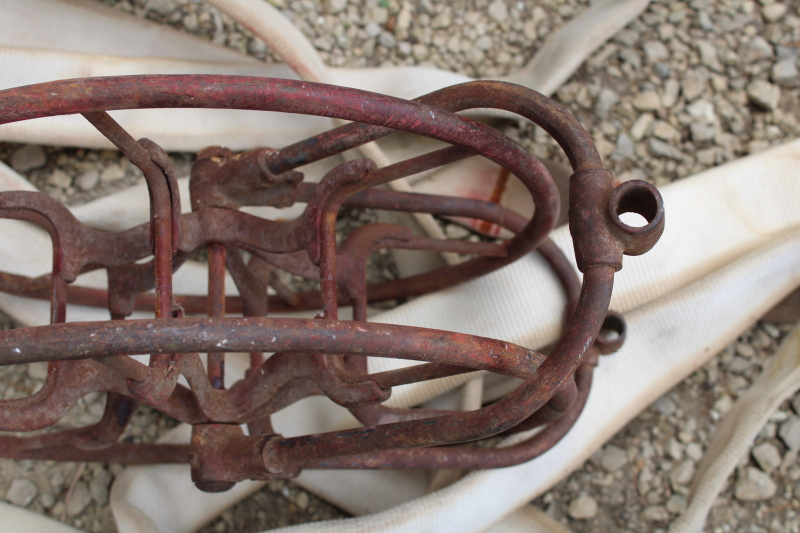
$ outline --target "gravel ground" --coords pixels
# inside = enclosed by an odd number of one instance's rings
[[[658,1],[601,49],[554,95],[590,130],[606,165],[621,179],[645,179],[658,186],[797,137],[800,104],[797,91],[800,48],[800,1],[694,0],[690,2]],[[760,372],[789,327],[784,323],[759,322],[692,376],[648,408],[575,473],[533,502],[574,531],[662,531],[683,507],[695,468],[722,415]],[[549,35],[586,7],[586,0],[504,1],[354,0],[298,1],[271,0],[308,36],[329,66],[431,65],[479,77],[499,76],[524,66]],[[705,531],[800,532],[800,462],[800,395],[774,413],[714,507]],[[87,531],[115,531],[107,504],[109,482],[125,467],[0,460],[0,491],[8,501],[68,522]],[[74,205],[141,180],[139,172],[116,152],[2,144],[0,159],[16,168],[49,194]],[[262,42],[223,14],[200,2],[175,0],[103,0],[104,4],[195,34],[271,62],[276,60]],[[209,525],[202,531],[243,532],[345,515],[291,483],[277,480]],[[0,397],[23,397],[41,386],[44,374],[41,364],[0,369]],[[511,126],[507,130],[541,158],[566,161],[559,148],[538,128]],[[170,421],[150,410],[140,410],[127,438],[149,442],[171,427]],[[102,411],[103,398],[89,394],[68,415],[60,427],[92,423]],[[180,173],[186,174],[192,155],[170,154]],[[349,213],[342,226],[370,221],[371,213]],[[456,225],[447,225],[448,234],[468,239],[469,234]],[[385,260],[375,275],[393,276],[391,261]],[[2,327],[13,326],[6,317]]]

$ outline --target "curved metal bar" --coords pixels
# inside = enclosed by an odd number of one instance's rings
[[[475,336],[430,329],[374,323],[356,323],[348,321],[274,318],[190,318],[178,320],[137,320],[70,323],[0,331],[0,365],[16,364],[53,360],[73,360],[143,353],[246,352],[257,350],[268,352],[286,351],[312,353],[331,353],[399,358],[452,364],[519,377],[529,377],[546,358],[537,352],[506,342]]]

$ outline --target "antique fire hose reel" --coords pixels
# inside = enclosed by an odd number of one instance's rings
[[[28,432],[51,427],[84,393],[107,392],[105,413],[97,425],[30,436],[0,436],[0,455],[16,458],[138,463],[191,463],[193,481],[204,491],[221,491],[242,480],[295,476],[306,468],[493,468],[529,461],[554,445],[572,426],[585,403],[598,353],[614,351],[624,341],[624,319],[608,310],[614,273],[622,267],[622,256],[646,253],[663,233],[664,215],[660,194],[646,182],[630,181],[616,187],[584,128],[558,104],[527,88],[500,82],[473,82],[447,88],[411,101],[345,88],[288,80],[217,76],[135,76],[62,81],[0,91],[0,124],[50,116],[80,113],[143,171],[151,198],[151,223],[120,232],[99,232],[83,225],[61,204],[42,193],[0,192],[0,216],[38,223],[52,235],[53,274],[38,279],[8,274],[0,275],[0,291],[51,300],[51,325],[1,331],[0,365],[49,361],[45,387],[25,399],[0,401],[0,431]],[[504,341],[429,329],[367,322],[367,303],[420,295],[464,282],[502,267],[535,250],[549,262],[567,295],[566,329],[549,356]],[[107,114],[108,110],[169,107],[251,109],[326,116],[353,122],[281,149],[264,148],[237,154],[217,146],[199,151],[190,180],[192,213],[182,215],[176,179],[169,159],[155,141],[134,139]],[[389,191],[376,186],[477,155],[493,160],[519,178],[532,195],[537,209],[530,220],[493,203],[471,199]],[[582,284],[559,249],[546,238],[558,216],[558,193],[544,165],[519,145],[494,129],[454,113],[475,108],[503,109],[535,121],[558,141],[571,162],[569,222]],[[470,412],[392,408],[382,405],[395,386],[475,371],[483,370],[524,379],[522,385],[498,401]],[[336,217],[342,205],[477,219],[508,229],[515,235],[502,243],[441,240],[413,236],[409,229],[395,224],[367,223],[336,244]],[[366,158],[339,164],[317,184],[304,183],[298,167],[387,136],[400,130],[444,141],[451,146],[381,168]],[[286,438],[273,432],[269,416],[300,399],[321,394],[354,413],[363,428]],[[384,247],[473,255],[465,262],[409,278],[367,285],[364,268],[369,254]],[[190,445],[130,444],[119,440],[136,405],[146,404],[194,428]],[[171,274],[198,249],[208,249],[208,298],[173,295]],[[468,447],[459,444],[544,425],[545,429],[520,444],[504,448]],[[293,221],[273,221],[242,213],[241,206],[287,206],[304,202],[304,214]],[[108,307],[111,321],[66,324],[66,302]],[[224,389],[225,352],[250,352],[251,370],[230,389]],[[424,362],[407,368],[370,374],[366,357],[391,357]],[[102,268],[108,271],[108,292],[72,285],[80,273]],[[277,269],[320,282],[319,292],[295,292],[279,281]],[[321,308],[321,320],[270,318],[269,312]],[[628,211],[642,215],[648,224],[633,228],[619,218]],[[125,320],[136,309],[155,309],[155,320]],[[224,295],[225,270],[236,282],[240,297]],[[352,304],[354,321],[338,320],[338,307]],[[127,356],[151,353],[149,366]],[[597,337],[604,323],[617,337]],[[209,353],[207,371],[197,353]],[[182,373],[191,387],[177,384]]]

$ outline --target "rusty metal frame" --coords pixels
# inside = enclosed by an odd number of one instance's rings
[[[54,425],[84,393],[108,392],[105,416],[96,426],[29,437],[0,436],[0,455],[18,458],[139,462],[191,462],[193,479],[202,490],[223,491],[239,480],[296,476],[303,468],[487,468],[517,464],[545,452],[569,430],[585,403],[598,353],[616,350],[624,339],[624,319],[608,311],[614,273],[622,267],[622,256],[648,252],[663,232],[664,214],[660,194],[644,181],[627,182],[617,188],[611,173],[604,169],[589,135],[565,109],[534,91],[502,82],[474,82],[450,87],[411,101],[346,88],[289,80],[219,76],[136,76],[69,80],[0,91],[0,124],[58,115],[81,114],[144,172],[151,200],[151,223],[119,233],[100,232],[81,225],[62,204],[41,193],[0,192],[0,217],[32,221],[50,232],[54,251],[53,274],[35,279],[0,272],[0,291],[51,300],[51,325],[0,331],[0,365],[49,361],[45,387],[28,398],[0,401],[0,430],[31,431]],[[535,250],[548,261],[562,284],[567,300],[565,333],[548,356],[508,342],[442,331],[366,322],[367,303],[411,297],[459,284],[502,267]],[[281,149],[264,148],[237,154],[219,146],[199,151],[190,182],[192,212],[181,216],[179,194],[169,158],[153,140],[132,138],[106,111],[144,108],[222,108],[279,111],[344,119],[353,122]],[[522,181],[537,206],[530,221],[491,202],[375,189],[388,182],[477,155],[493,160]],[[516,113],[540,125],[558,141],[571,162],[569,221],[582,285],[560,250],[546,238],[558,217],[559,195],[544,165],[520,145],[492,128],[455,113],[473,108],[497,108]],[[484,369],[524,380],[518,388],[500,400],[470,413],[383,407],[394,386]],[[514,237],[500,243],[441,240],[413,236],[407,228],[392,224],[366,224],[336,246],[336,217],[342,205],[480,219],[510,230]],[[444,141],[452,146],[379,169],[367,158],[335,166],[317,185],[302,182],[298,167],[390,135],[400,130]],[[273,433],[269,415],[310,395],[324,395],[350,410],[366,427],[290,438]],[[462,253],[473,259],[409,278],[367,286],[364,270],[368,255],[381,247]],[[117,442],[139,402],[194,426],[191,445],[134,445]],[[209,261],[208,298],[172,294],[172,272],[197,249],[207,248]],[[304,214],[290,222],[266,220],[238,210],[247,205],[287,206],[305,202]],[[520,444],[506,448],[456,446],[507,432],[527,430],[546,424],[547,428]],[[225,352],[250,352],[251,372],[228,390],[223,387]],[[66,302],[109,307],[110,321],[66,324]],[[366,357],[392,357],[425,362],[402,370],[369,374]],[[320,292],[296,293],[281,283],[275,269],[320,281]],[[108,292],[71,285],[80,273],[99,268],[108,270]],[[270,318],[269,312],[321,308],[318,320]],[[625,211],[641,213],[648,224],[634,229],[619,218]],[[240,297],[225,297],[223,281],[226,269],[236,281]],[[136,309],[155,309],[155,320],[125,320]],[[354,321],[338,320],[338,308],[353,305]],[[614,342],[597,336],[604,324],[619,333]],[[127,356],[150,353],[149,366]],[[207,371],[197,352],[209,353]],[[182,373],[191,387],[176,383]],[[247,423],[251,434],[245,435],[238,425]],[[240,251],[252,255],[246,264]]]

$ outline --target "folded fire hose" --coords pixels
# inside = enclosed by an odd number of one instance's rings
[[[379,527],[386,531],[439,530],[484,531],[568,474],[642,409],[712,356],[800,282],[798,216],[791,203],[800,195],[800,186],[792,174],[792,163],[800,147],[797,141],[708,171],[664,188],[662,192],[670,217],[661,245],[647,256],[628,258],[616,284],[612,307],[625,311],[629,325],[628,341],[619,352],[601,359],[585,411],[563,441],[541,458],[516,467],[472,473],[454,485],[424,496],[427,483],[423,476],[392,472],[305,472],[297,482],[348,511],[377,513],[340,522],[301,526],[311,530],[341,527],[347,531]],[[542,346],[553,340],[559,327],[552,319],[563,300],[544,263],[532,256],[489,276],[434,295],[422,297],[372,320],[450,328],[482,335],[493,334],[531,346]],[[114,484],[112,502],[121,531],[147,531],[148,523],[161,531],[191,531],[257,487],[257,483],[243,484],[222,495],[206,495],[191,488],[185,466],[132,467]],[[723,450],[707,458],[699,470],[692,498],[678,531],[697,531],[719,488],[774,407],[798,386],[796,332],[786,341],[774,363],[733,408],[719,428],[735,428],[727,434],[721,429],[710,448]],[[47,315],[47,303],[2,295],[4,307],[25,323],[41,323]],[[306,413],[315,412],[319,430],[350,425],[343,409],[312,402],[292,407]],[[308,429],[293,427],[293,420],[309,420],[286,411],[286,417],[276,417],[276,427],[287,434]],[[518,312],[508,314],[502,324],[488,316],[495,298]],[[100,311],[79,308],[69,311],[74,319],[98,318]],[[553,240],[569,255],[566,227],[553,233]],[[23,259],[8,249],[4,251],[5,269]],[[19,229],[13,233],[30,242],[37,236]],[[488,304],[478,307],[461,305],[476,298]],[[185,440],[187,432],[178,428],[172,438]],[[420,398],[407,392],[408,406]],[[528,523],[516,514],[510,523]],[[167,494],[179,498],[165,505]],[[468,316],[459,316],[451,310],[465,310]],[[37,266],[45,271],[47,260]]]

